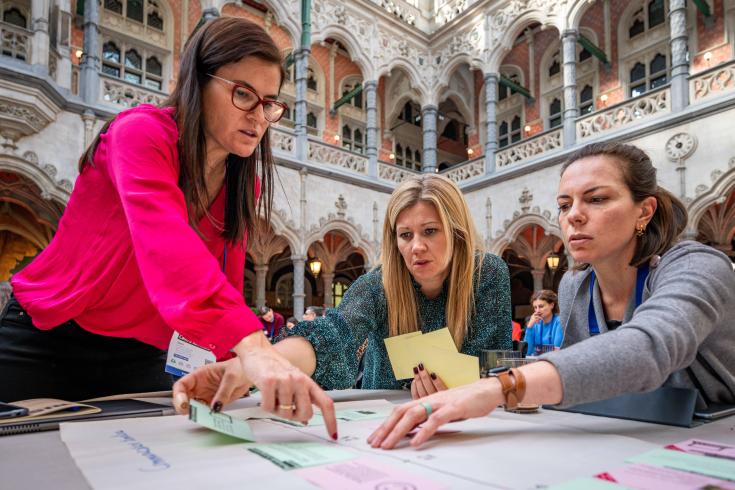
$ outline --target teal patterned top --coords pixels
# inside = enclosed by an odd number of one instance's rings
[[[282,338],[289,336],[302,336],[312,344],[316,354],[316,370],[312,378],[325,389],[345,389],[353,387],[358,376],[359,362],[358,349],[367,338],[368,344],[364,354],[364,368],[362,389],[400,389],[404,383],[395,379],[383,339],[388,337],[387,303],[383,287],[381,269],[377,268],[358,278],[349,288],[339,306],[328,310],[327,316],[310,322],[300,322],[292,330],[282,329]],[[484,256],[478,279],[476,274],[473,283],[476,288],[475,299],[476,312],[470,321],[467,335],[461,349],[462,353],[479,356],[481,349],[511,349],[511,318],[510,285],[507,265],[498,257],[489,253]],[[438,297],[430,299],[423,295],[418,284],[413,281],[416,294],[422,332],[426,333],[446,327],[445,311],[448,281]]]

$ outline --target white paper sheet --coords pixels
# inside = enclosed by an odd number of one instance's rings
[[[510,417],[502,412],[489,418],[470,420],[446,426],[449,431],[461,431],[442,435],[418,450],[408,447],[408,438],[398,450],[387,451],[371,449],[365,439],[382,421],[376,420],[340,423],[338,444],[362,456],[381,459],[387,463],[399,466],[409,473],[437,482],[450,488],[533,488],[538,485],[557,483],[577,477],[593,475],[611,468],[626,458],[659,446],[624,436],[590,433],[544,422],[543,414]],[[158,418],[127,419],[62,425],[61,435],[77,465],[93,488],[102,490],[129,489],[207,488],[265,488],[269,490],[313,488],[309,483],[246,450],[247,445],[195,425],[182,415]],[[293,427],[267,420],[251,420],[251,427],[259,443],[314,442],[331,443],[323,427]],[[337,404],[338,409],[386,406],[384,400]],[[246,417],[264,413],[256,407],[227,412],[234,416]]]

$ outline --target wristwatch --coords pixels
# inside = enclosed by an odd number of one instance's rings
[[[519,370],[505,366],[501,366],[488,370],[487,376],[497,378],[501,384],[501,388],[505,401],[505,405],[506,409],[511,410],[515,409],[524,396],[525,392],[526,384],[524,375]]]

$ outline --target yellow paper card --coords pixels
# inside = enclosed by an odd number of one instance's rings
[[[479,359],[475,356],[451,352],[445,349],[428,346],[420,350],[421,360],[416,362],[422,362],[427,371],[436,373],[442,380],[448,388],[452,388],[473,382],[480,379],[479,372]]]
[[[384,339],[386,347],[396,379],[403,379],[413,377],[412,367],[416,364],[412,364],[411,349],[411,339],[423,336],[421,332],[413,332]]]
[[[456,353],[458,351],[453,339],[447,327],[435,331],[423,334],[419,339],[415,339],[416,345],[430,345],[439,348],[449,350]]]

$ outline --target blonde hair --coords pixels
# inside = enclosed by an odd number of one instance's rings
[[[386,210],[381,253],[382,279],[387,302],[389,337],[420,330],[416,296],[409,271],[399,251],[396,232],[396,221],[401,212],[421,202],[432,203],[439,214],[448,247],[450,273],[446,314],[447,326],[459,350],[467,333],[468,323],[474,313],[475,288],[467,285],[467,281],[480,273],[482,262],[482,253],[480,253],[480,263],[475,272],[475,254],[482,251],[482,246],[477,237],[477,232],[465,199],[456,184],[447,178],[433,174],[427,174],[404,181],[392,194]]]

